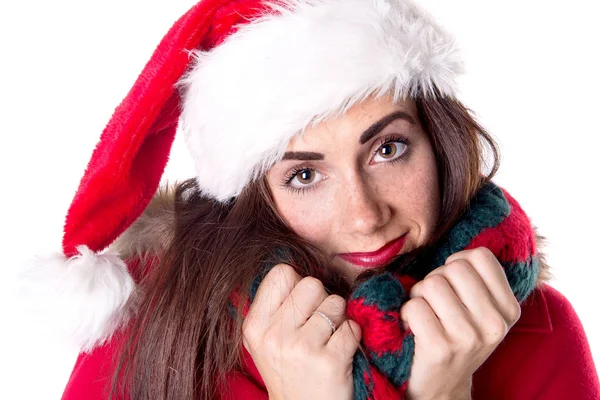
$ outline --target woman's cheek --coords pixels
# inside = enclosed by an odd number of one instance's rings
[[[434,162],[429,163],[425,162],[415,171],[412,187],[411,195],[407,202],[414,218],[419,224],[421,228],[421,236],[420,241],[425,242],[434,234],[433,230],[436,224],[440,210],[441,204],[437,171]]]
[[[322,199],[312,199],[310,194],[299,196],[299,199],[288,199],[287,206],[282,207],[280,213],[291,228],[297,235],[314,244],[321,244],[326,242],[325,239],[329,237],[329,232],[330,220],[333,216],[336,208],[331,205]]]

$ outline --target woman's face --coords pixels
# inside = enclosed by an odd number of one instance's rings
[[[411,101],[395,103],[387,96],[376,100],[372,98],[353,107],[342,117],[325,121],[292,140],[283,159],[270,169],[267,178],[278,212],[294,232],[325,252],[331,259],[332,266],[340,270],[350,283],[365,269],[383,265],[394,256],[411,250],[424,243],[432,236],[440,206],[437,166],[431,143],[420,123],[415,103]]]

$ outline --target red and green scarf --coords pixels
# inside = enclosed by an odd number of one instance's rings
[[[419,277],[397,274],[392,265],[402,261],[401,257],[389,266],[389,270],[358,284],[347,299],[347,316],[362,327],[362,346],[365,352],[357,351],[353,361],[354,395],[355,400],[403,399],[406,390],[414,353],[414,334],[409,330],[403,330],[399,310],[408,299],[408,293],[412,285],[437,267],[443,265],[449,256],[459,251],[481,247],[490,249],[504,268],[509,283],[518,301],[523,302],[534,289],[539,271],[539,258],[536,247],[535,234],[529,219],[516,201],[503,189],[489,181],[473,198],[466,212],[446,235],[419,258]],[[251,302],[262,279],[270,267],[254,280],[249,296]]]

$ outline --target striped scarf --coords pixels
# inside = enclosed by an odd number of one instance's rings
[[[361,325],[363,351],[357,351],[353,360],[354,398],[358,400],[403,399],[406,391],[414,353],[414,334],[409,330],[403,330],[399,309],[409,298],[410,286],[439,266],[443,265],[449,256],[459,251],[482,247],[490,249],[504,268],[508,281],[518,301],[522,303],[533,290],[539,271],[539,259],[536,248],[534,232],[529,219],[516,201],[503,189],[489,181],[474,197],[465,213],[447,234],[419,258],[419,278],[393,273],[393,263],[389,271],[372,277],[358,284],[347,299],[347,316]],[[270,267],[254,280],[249,296],[251,302],[262,279]],[[394,263],[401,262],[402,256]]]

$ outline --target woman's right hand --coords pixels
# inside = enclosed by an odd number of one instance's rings
[[[346,319],[345,310],[345,301],[341,296],[327,294],[323,285],[318,279],[311,277],[301,278],[290,265],[280,264],[270,270],[258,288],[256,295],[243,324],[243,344],[250,354],[266,386],[270,399],[341,399],[348,400],[353,398],[353,386],[352,361],[359,344],[361,336],[360,327],[356,322]],[[330,318],[337,328],[332,336],[332,330],[326,319],[313,311],[320,311]]]

